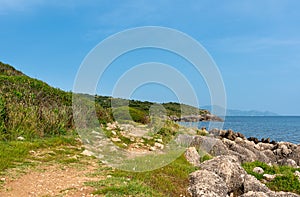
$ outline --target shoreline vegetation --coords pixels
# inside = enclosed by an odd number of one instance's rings
[[[172,139],[178,142],[190,142],[185,153],[165,167],[147,172],[128,172],[112,168],[99,161],[93,155],[88,149],[87,143],[83,143],[78,133],[75,132],[72,101],[72,93],[53,88],[39,80],[31,78],[18,71],[11,66],[0,62],[0,189],[0,196],[20,196],[27,192],[42,196],[49,195],[75,195],[142,196],[267,196],[299,196],[300,192],[300,145],[293,144],[288,142],[276,142],[269,139],[246,138],[243,134],[228,130],[211,130],[182,127],[175,122],[224,121],[207,110],[173,102],[158,104],[163,106],[166,111],[153,111],[160,116],[151,115],[152,106],[157,104],[152,102],[121,99],[104,96],[79,95],[82,99],[84,107],[82,112],[91,121],[95,121],[90,116],[95,108],[97,117],[97,124],[101,126],[106,136],[117,146],[130,152],[142,152],[146,153],[163,150]],[[73,188],[66,188],[62,184],[60,189],[52,188],[50,180],[44,180],[47,184],[41,189],[36,191],[25,182],[21,184],[24,188],[14,188],[14,183],[18,184],[24,176],[30,176],[35,169],[47,169],[47,165],[55,168],[71,170],[90,169],[84,172],[82,182]],[[58,170],[52,169],[53,174],[47,174],[55,181]],[[94,124],[94,122],[82,122],[81,127]],[[140,136],[140,132],[151,133],[146,137]],[[48,186],[53,189],[51,194],[46,190]],[[94,165],[93,169],[88,167],[90,162]],[[124,102],[129,105],[124,107]],[[38,171],[44,175],[44,171]]]

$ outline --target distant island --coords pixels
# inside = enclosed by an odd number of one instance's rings
[[[230,109],[226,109],[226,116],[279,116],[279,114],[273,112],[267,111],[249,110],[244,110]],[[212,111],[212,106],[204,106],[200,108],[203,109],[205,109],[209,111]],[[220,106],[214,106],[216,112],[223,110]]]

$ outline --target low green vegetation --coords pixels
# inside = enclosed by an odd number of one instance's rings
[[[26,139],[31,139],[63,135],[74,129],[74,121],[72,105],[72,93],[63,91],[57,88],[54,88],[39,80],[31,78],[18,71],[9,65],[0,62],[0,140],[14,140],[21,135]],[[86,116],[92,116],[96,111],[97,120],[90,119],[95,122],[80,125],[93,125],[106,124],[118,120],[132,120],[143,124],[151,122],[149,113],[150,107],[155,103],[144,101],[130,100],[101,96],[80,95],[86,97],[85,101],[85,105],[89,106],[87,111],[81,112]],[[201,110],[191,106],[175,103],[163,103],[162,105],[166,110],[168,116],[176,116],[209,113],[207,110]]]
[[[196,168],[192,166],[187,162],[183,156],[182,156],[170,164],[162,168],[153,171],[145,172],[136,172],[136,173],[118,170],[114,170],[110,168],[107,170],[99,169],[98,173],[103,175],[103,172],[106,172],[107,179],[95,182],[89,182],[86,184],[96,188],[95,194],[102,194],[108,196],[181,196],[179,195],[187,196],[188,179],[188,175],[192,172],[196,170]],[[96,177],[98,174],[95,174]]]
[[[71,93],[65,92],[51,87],[45,83],[39,80],[33,79],[25,75],[6,64],[0,63],[0,140],[13,140],[20,136],[30,139],[64,134],[73,127],[72,118],[71,97]]]
[[[196,132],[197,135],[204,136],[208,136],[208,132],[205,130],[201,129],[197,129]]]
[[[133,109],[137,110],[132,113],[131,110],[130,113],[132,117],[134,120],[134,114],[139,113],[140,117],[136,121],[143,123],[148,123],[149,119],[149,111],[151,107],[155,103],[147,101],[129,100],[118,98],[114,98],[107,96],[97,96],[99,95],[95,96],[95,101],[105,109],[110,109],[111,107],[116,108],[124,106],[128,106],[130,108],[128,109]],[[174,116],[178,117],[188,115],[197,114],[195,115],[201,114],[205,114],[209,113],[209,111],[196,108],[188,105],[176,103],[174,102],[168,102],[170,103],[166,103],[160,104],[163,106],[166,111],[166,115],[169,116]]]
[[[209,154],[204,154],[204,155],[200,157],[200,161],[201,163],[205,161],[210,160],[214,157]]]
[[[296,176],[295,177],[294,172],[298,169],[287,166],[279,166],[273,165],[275,166],[270,166],[262,162],[256,161],[254,162],[246,163],[242,164],[242,167],[246,170],[248,174],[250,174],[254,176],[259,180],[263,180],[263,176],[264,175],[253,172],[254,167],[260,167],[264,170],[264,174],[271,174],[271,175],[275,174],[277,175],[275,179],[271,181],[266,183],[266,184],[271,190],[278,191],[282,191],[293,192],[299,194],[300,194],[300,183]]]
[[[145,124],[149,123],[149,117],[146,111],[139,110],[135,108],[126,106],[121,106],[123,107],[114,108],[112,111],[114,119],[117,120],[125,121],[128,120],[133,120],[133,121]]]
[[[47,161],[51,160],[51,154],[47,155],[43,155],[42,157],[33,157],[32,153],[38,150],[47,149],[63,146],[76,146],[80,143],[75,140],[75,136],[62,136],[58,137],[54,137],[41,139],[36,139],[32,141],[0,141],[0,172],[3,172],[5,169],[15,167],[19,165],[23,165],[26,161],[33,160],[43,161]],[[63,160],[67,158],[61,153],[59,154]],[[52,158],[57,160],[57,155]]]
[[[110,123],[120,119],[126,123],[131,120],[135,121],[137,125],[148,124],[152,133],[149,138],[143,139],[144,143],[152,146],[158,142],[166,144],[178,133],[179,126],[171,121],[162,121],[161,117],[150,117],[149,111],[154,103],[145,101],[130,100],[100,96],[80,95],[54,88],[39,80],[31,78],[7,64],[0,63],[0,172],[4,173],[9,168],[13,168],[23,165],[34,165],[40,162],[58,162],[64,164],[80,163],[81,154],[83,150],[75,132],[75,118],[73,113],[72,96],[82,96],[80,113],[83,118],[79,116],[79,124],[83,129],[92,125],[96,127],[100,125],[104,128]],[[162,168],[149,172],[135,173],[112,169],[108,169],[101,164],[95,176],[102,177],[106,175],[111,177],[104,180],[86,183],[96,189],[95,194],[103,194],[109,196],[187,196],[188,175],[195,170],[181,155],[177,160]],[[179,117],[182,115],[205,114],[210,112],[186,105],[172,102],[162,104],[166,111],[166,115]],[[120,135],[120,131],[115,134],[121,139],[122,145],[133,143],[130,139]],[[111,137],[112,133],[107,131],[107,136]]]

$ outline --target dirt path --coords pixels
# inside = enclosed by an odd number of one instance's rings
[[[0,192],[0,197],[26,197],[55,196],[72,197],[95,196],[91,193],[93,192],[93,188],[85,185],[84,183],[90,181],[96,181],[102,178],[100,177],[92,177],[89,175],[96,170],[98,164],[94,161],[92,161],[87,165],[81,167],[69,165],[64,165],[55,163],[51,164],[43,164],[31,169],[25,174],[20,176],[16,179],[7,177],[5,177],[4,186]]]

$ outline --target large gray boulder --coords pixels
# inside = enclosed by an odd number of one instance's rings
[[[210,171],[206,170],[198,170],[198,171],[191,173],[189,179],[190,183],[190,187],[188,189],[189,192],[192,197],[219,197],[226,196],[228,192],[228,189],[222,178],[216,174]]]
[[[229,154],[228,153],[228,149],[221,140],[213,137],[201,136],[195,136],[192,141],[191,140],[190,146],[193,146],[200,150],[202,152],[206,152],[214,156],[225,155]]]
[[[248,175],[245,171],[240,165],[239,161],[237,157],[233,156],[225,155],[227,156],[219,156],[212,159],[204,162],[199,165],[200,169],[202,169],[190,174],[189,181],[190,181],[188,190],[192,197],[196,197],[200,196],[207,197],[226,197],[230,196],[253,197],[300,197],[299,195],[287,192],[274,192],[269,189],[252,175]]]
[[[213,172],[221,177],[228,188],[229,192],[235,192],[239,193],[239,189],[240,191],[244,182],[244,178],[247,173],[246,172],[240,165],[238,160],[239,159],[234,156],[218,156],[211,160],[206,161],[201,164],[200,167],[201,169],[206,170]]]
[[[249,175],[247,174],[244,179],[245,180],[243,185],[244,189],[244,193],[251,192],[249,191],[262,192],[266,192],[270,191],[267,187],[254,177],[255,176]]]
[[[300,165],[300,145],[298,145],[294,147],[293,151],[290,156],[290,159],[292,159],[296,162],[299,167]]]
[[[195,147],[191,147],[187,148],[184,154],[185,157],[188,162],[194,166],[199,166],[200,164],[200,156]]]

